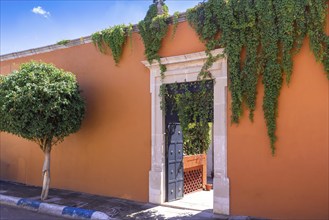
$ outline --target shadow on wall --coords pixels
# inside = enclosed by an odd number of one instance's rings
[[[8,172],[10,168],[10,164],[9,164],[2,160],[0,160],[0,179],[7,179],[8,177],[7,174],[8,176]],[[7,178],[5,178],[6,176]]]
[[[99,127],[100,123],[104,123],[104,113],[106,113],[106,121],[112,123],[118,119],[112,112],[115,107],[113,104],[116,101],[112,99],[117,95],[114,90],[109,86],[100,85],[97,83],[92,83],[86,79],[78,79],[79,87],[81,91],[81,94],[84,99],[86,104],[86,108],[85,117],[82,123],[82,129],[77,134],[83,134],[86,130],[90,136],[90,132],[94,130]],[[106,97],[104,100],[104,94],[107,94]]]
[[[81,94],[85,101],[86,107],[85,117],[83,121],[82,122],[82,127],[91,127],[95,126],[95,121],[94,123],[93,117],[94,117],[92,113],[95,112],[94,108],[96,108],[97,99],[97,95],[95,91],[96,87],[95,85],[84,81],[79,81],[79,86],[81,93]],[[79,132],[83,131],[83,129],[82,128]]]
[[[6,161],[0,160],[0,179],[15,179],[21,182],[22,183],[26,183],[27,179],[26,172],[26,162],[24,158],[20,157],[19,157],[15,163],[11,164],[7,163]]]

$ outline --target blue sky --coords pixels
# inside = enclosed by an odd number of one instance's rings
[[[64,39],[73,39],[92,34],[92,33],[114,25],[123,23],[128,24],[130,23],[135,24],[144,18],[149,6],[153,1],[151,0],[111,0],[93,1],[85,0],[81,1],[77,0],[67,1],[47,0],[39,1],[23,0],[19,1],[11,0],[0,0],[1,7],[0,12],[0,23],[1,27],[0,38],[0,55],[53,44]],[[173,14],[175,11],[184,12],[188,9],[198,4],[201,0],[167,0],[166,3],[168,5],[170,14]]]

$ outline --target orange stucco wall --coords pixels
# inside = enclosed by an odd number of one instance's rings
[[[328,151],[329,119],[328,115],[329,109],[329,92],[328,81],[325,76],[323,66],[315,61],[314,56],[309,51],[307,44],[294,59],[294,70],[292,80],[289,88],[284,84],[279,100],[279,110],[277,124],[277,134],[278,138],[276,155],[272,158],[270,150],[262,109],[263,86],[259,86],[257,104],[254,123],[249,121],[246,113],[238,126],[229,126],[228,133],[228,168],[231,190],[231,207],[234,214],[254,215],[282,219],[328,219],[328,197],[329,193],[328,188]]]
[[[147,171],[150,166],[150,161],[145,158],[150,158],[150,117],[150,98],[148,86],[149,81],[148,72],[139,61],[143,59],[143,46],[141,42],[136,40],[132,51],[125,49],[122,61],[118,67],[114,65],[111,57],[102,55],[98,52],[92,44],[87,44],[5,62],[1,63],[1,68],[7,70],[16,68],[19,63],[27,61],[31,59],[54,63],[57,66],[76,74],[87,103],[87,113],[81,131],[69,137],[61,144],[53,148],[51,165],[52,187],[70,189],[97,194],[109,195],[145,201],[147,197],[147,187],[140,187],[148,184]],[[41,170],[43,158],[42,152],[34,143],[1,133],[1,178],[12,180],[34,185],[41,185]]]
[[[231,210],[233,214],[251,215],[279,219],[329,219],[329,180],[329,158],[329,84],[322,64],[317,63],[309,47],[309,41],[305,39],[303,49],[294,58],[294,65],[292,78],[289,87],[284,83],[279,100],[279,107],[277,125],[277,149],[275,157],[271,156],[269,140],[267,136],[266,124],[263,118],[262,101],[264,92],[263,85],[259,85],[256,111],[253,124],[248,119],[248,115],[246,111],[239,125],[228,125],[228,169],[231,191]],[[326,29],[329,35],[329,20]],[[228,118],[230,113],[228,108]]]
[[[149,71],[139,62],[146,59],[143,54],[144,48],[139,35],[134,33],[132,48],[126,46],[119,65],[115,66],[111,56],[105,56],[99,53],[91,43],[83,45],[13,60],[1,62],[1,73],[9,73],[21,63],[31,59],[49,62],[76,74],[87,101],[87,114],[81,130],[76,134],[70,136],[61,144],[55,147],[52,153],[52,178],[51,187],[70,189],[91,193],[127,198],[142,201],[148,201],[148,174],[151,163],[151,104],[149,88]],[[279,103],[277,155],[272,158],[263,115],[262,107],[263,86],[259,84],[259,91],[254,123],[249,122],[246,112],[239,126],[228,124],[228,175],[230,179],[231,214],[246,215],[273,218],[298,218],[303,219],[328,218],[328,129],[329,96],[328,83],[322,65],[316,62],[307,42],[294,60],[294,70],[290,86],[283,85]],[[1,170],[0,178],[35,185],[41,185],[41,169],[43,158],[42,153],[35,144],[4,133],[0,133]],[[205,48],[187,22],[179,23],[175,38],[171,39],[171,29],[160,52],[162,56],[171,56],[203,51]],[[230,108],[228,104],[228,119],[230,116]]]
[[[141,201],[148,201],[148,173],[150,169],[151,161],[151,105],[149,81],[149,71],[140,61],[145,60],[144,53],[144,47],[139,34],[134,33],[132,48],[128,44],[124,49],[123,56],[118,66],[115,65],[111,55],[102,55],[91,43],[22,58],[1,62],[1,74],[6,74],[17,68],[20,63],[33,59],[53,63],[57,66],[71,72],[75,73],[87,102],[87,113],[81,130],[76,134],[70,136],[61,144],[52,148],[51,171],[52,178],[51,187],[69,189],[91,193],[126,198]],[[43,154],[36,144],[1,132],[0,148],[1,152],[1,179],[11,180],[34,185],[42,185],[41,172],[43,160]],[[179,24],[175,39],[171,39],[171,29],[164,43],[165,47],[161,51],[162,56],[170,56],[196,52],[204,50],[202,43],[198,41],[198,37],[187,23]],[[187,44],[185,39],[190,39],[193,45]]]

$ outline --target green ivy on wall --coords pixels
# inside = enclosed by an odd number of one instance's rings
[[[172,17],[173,29],[172,35],[172,39],[174,38],[177,30],[178,25],[178,21],[180,13],[176,11],[173,15]]]
[[[160,64],[160,66],[162,77],[166,69],[165,65],[162,65],[160,61],[160,57],[158,53],[161,47],[162,38],[163,39],[167,33],[168,27],[168,20],[169,16],[168,12],[168,8],[162,1],[162,14],[158,14],[157,4],[155,3],[150,6],[148,11],[144,19],[138,23],[138,28],[144,44],[145,48],[145,54],[147,59],[150,64],[156,59]]]
[[[323,62],[328,79],[329,79],[329,38],[324,31],[327,9],[327,0],[264,0],[260,1],[254,0],[208,0],[187,11],[187,17],[188,21],[198,34],[201,40],[206,44],[208,59],[199,76],[205,75],[205,70],[216,60],[209,52],[217,47],[223,47],[228,60],[229,74],[229,87],[232,98],[232,112],[231,119],[232,123],[238,123],[243,111],[243,104],[249,109],[249,118],[253,121],[253,114],[256,105],[257,85],[261,77],[265,88],[263,102],[263,110],[271,145],[272,153],[275,154],[276,130],[276,121],[278,110],[278,99],[282,85],[284,74],[288,85],[290,81],[293,65],[292,59],[293,55],[299,52],[305,37],[309,35],[311,48],[317,60]],[[245,51],[245,58],[241,55]]]
[[[207,59],[199,74],[198,80],[212,79],[209,69],[215,61],[219,59],[221,55],[212,56],[211,51],[219,47],[223,48],[228,60],[229,82],[229,88],[231,92],[231,123],[238,123],[243,113],[243,105],[249,109],[249,117],[252,122],[256,105],[257,85],[261,80],[264,86],[263,109],[273,155],[275,151],[278,106],[278,100],[284,76],[287,84],[291,81],[293,65],[292,57],[299,52],[306,36],[310,38],[310,46],[317,60],[323,63],[327,76],[329,80],[329,37],[325,34],[324,30],[327,13],[327,0],[225,0],[209,0],[200,4],[191,9],[187,10],[187,19],[189,23],[195,30],[206,47]],[[144,19],[138,23],[138,28],[145,47],[145,54],[150,64],[154,60],[159,61],[162,79],[165,77],[166,66],[162,64],[158,53],[163,39],[167,33],[169,21],[168,7],[164,3],[154,0]],[[111,49],[114,60],[117,64],[121,56],[124,43],[127,36],[131,38],[132,26],[118,25],[111,28],[92,34],[92,40],[102,53],[107,53],[107,46]],[[174,36],[177,28],[179,14],[175,13],[172,19],[174,26],[172,38]],[[165,87],[161,87],[160,94],[162,98],[161,106],[165,107]],[[158,11],[161,3],[161,12]]]
[[[97,46],[101,53],[107,54],[107,47],[111,50],[113,58],[116,64],[118,64],[120,60],[122,53],[124,44],[125,44],[127,36],[131,38],[132,30],[132,25],[127,26],[125,25],[118,25],[105,29],[99,32],[93,33],[91,38],[95,46]]]
[[[219,59],[221,55],[212,56],[211,51],[220,45],[217,39],[218,34],[219,30],[218,22],[214,22],[219,19],[220,8],[216,7],[217,6],[214,1],[209,1],[209,4],[200,3],[195,7],[187,10],[187,19],[192,27],[193,27],[199,36],[200,40],[206,45],[206,53],[208,57],[206,61],[199,74],[199,79],[211,78],[211,74],[208,70],[212,65],[215,61]],[[201,20],[203,25],[203,26],[199,25]],[[207,12],[205,15],[205,11]]]
[[[70,41],[71,40],[62,40],[60,41],[59,41],[55,44],[60,45],[64,45],[64,46],[68,44]]]

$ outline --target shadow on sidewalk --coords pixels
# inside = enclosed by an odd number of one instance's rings
[[[212,210],[196,211],[155,205],[117,198],[94,195],[90,194],[58,189],[50,189],[49,193],[49,197],[45,202],[64,206],[68,206],[104,212],[110,217],[120,219],[156,219],[160,220],[165,219],[177,220],[182,219],[225,219],[234,219],[238,220],[253,219],[248,217],[238,218],[231,216],[221,215],[223,216],[215,216],[212,214]],[[31,186],[13,182],[3,181],[0,180],[0,194],[4,195],[30,199],[40,201],[41,187]]]

